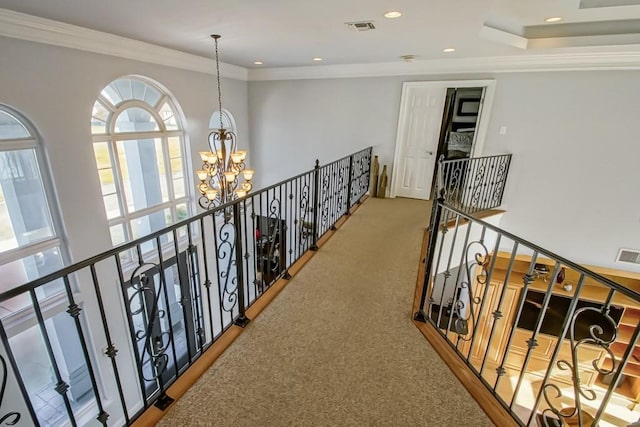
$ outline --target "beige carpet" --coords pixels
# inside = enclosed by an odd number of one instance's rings
[[[430,206],[428,202],[405,199],[369,199],[347,222],[288,285],[282,292],[163,419],[160,425],[169,426],[491,426],[491,422],[411,322],[410,317],[421,241]]]

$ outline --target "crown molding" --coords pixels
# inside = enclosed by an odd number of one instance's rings
[[[551,54],[538,54],[506,56],[414,61],[409,63],[400,62],[296,67],[259,69],[249,69],[249,81],[313,79],[424,75],[441,74],[494,73],[529,72],[554,71],[623,70],[640,70],[640,48],[634,45],[632,50],[613,52],[567,53]]]
[[[210,74],[215,74],[215,61],[211,59],[103,32],[21,13],[5,9],[0,9],[0,36],[91,52],[192,71]],[[249,71],[245,68],[221,62],[220,67],[221,76],[232,79],[247,80]]]
[[[582,52],[560,52],[552,54],[521,54],[512,56],[418,60],[410,63],[400,62],[273,68],[249,69],[225,63],[220,63],[220,72],[223,77],[246,81],[254,81],[399,76],[446,74],[490,73],[596,70],[640,70],[640,45],[606,46],[606,50]],[[0,36],[80,50],[209,74],[215,74],[215,60],[111,34],[0,8]],[[494,37],[505,37],[501,34],[492,33]]]

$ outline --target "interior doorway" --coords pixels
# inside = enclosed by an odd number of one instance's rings
[[[477,156],[482,154],[495,87],[495,80],[470,80],[465,81],[405,82],[403,86],[390,191],[390,197],[407,197],[427,200],[431,198],[432,186],[436,170],[437,159],[442,155],[447,159]]]

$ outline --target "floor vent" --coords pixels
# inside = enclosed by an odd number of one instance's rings
[[[372,21],[363,21],[359,22],[348,22],[344,24],[351,30],[360,32],[365,31],[373,30],[376,28],[375,27]]]
[[[618,256],[616,261],[619,262],[627,263],[640,264],[640,250],[626,249],[623,248],[619,250]]]

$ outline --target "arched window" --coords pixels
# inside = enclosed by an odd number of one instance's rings
[[[33,126],[21,115],[8,107],[0,105],[0,278],[0,292],[25,283],[57,270],[63,266],[63,262],[60,249],[60,239],[52,217],[48,196],[52,191],[43,184],[42,171],[46,171],[44,157],[37,134]],[[0,316],[5,316],[24,306],[21,302],[10,311],[2,307]],[[42,297],[57,291],[50,286],[41,289]]]
[[[0,104],[0,293],[19,286],[63,268],[62,244],[57,210],[50,196],[53,192],[40,140],[35,129],[27,119],[11,108]],[[34,302],[27,291],[16,297],[3,300],[0,306],[0,317],[26,390],[30,396],[34,412],[41,425],[60,425],[66,422],[66,409],[61,396],[54,391],[57,385],[53,374],[51,360],[34,309]],[[76,356],[82,351],[72,318],[66,310],[68,306],[61,294],[65,292],[63,280],[59,279],[35,288],[35,295],[40,307],[47,307],[41,314],[56,362],[70,388],[69,392],[71,409],[76,413],[89,405],[96,405],[88,380],[88,369],[85,360]],[[36,402],[47,402],[43,406]]]
[[[94,105],[91,120],[94,151],[107,218],[109,222],[111,238],[114,245],[154,232],[187,217],[190,211],[185,180],[184,134],[177,107],[168,94],[157,85],[148,80],[137,77],[127,77],[115,80],[103,89]]]
[[[236,126],[235,121],[233,117],[229,111],[223,109],[222,111],[218,110],[214,111],[210,118],[209,125],[209,130],[212,131],[220,128],[220,120],[222,115],[222,124],[225,129],[236,133]]]

